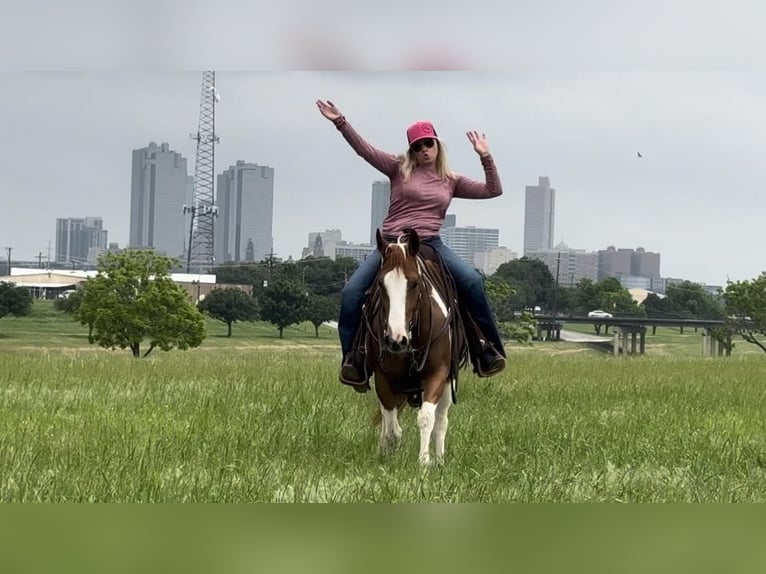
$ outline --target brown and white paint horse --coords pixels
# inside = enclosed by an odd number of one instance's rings
[[[368,339],[367,360],[374,373],[374,383],[381,415],[380,450],[386,452],[399,445],[403,433],[397,417],[408,401],[418,408],[417,421],[420,432],[419,462],[427,466],[431,461],[430,447],[433,440],[435,460],[442,463],[444,457],[449,409],[454,398],[456,379],[452,376],[453,342],[454,334],[449,319],[457,310],[451,310],[444,297],[436,288],[425,266],[430,264],[416,258],[422,246],[416,232],[410,231],[396,242],[388,243],[378,229],[376,236],[378,249],[383,261],[372,288],[378,289],[378,299],[367,322],[371,335]]]

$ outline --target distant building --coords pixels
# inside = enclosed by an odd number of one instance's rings
[[[442,228],[441,233],[442,241],[459,257],[471,265],[475,265],[475,257],[476,253],[489,251],[498,247],[499,239],[499,230],[491,228],[479,228],[472,226],[464,227],[452,227]]]
[[[618,249],[610,245],[606,250],[598,251],[598,275],[599,279],[610,277],[630,276],[654,278],[660,278],[660,253],[648,252],[640,246],[637,250],[622,248]]]
[[[390,205],[390,181],[374,181],[372,185],[371,201],[370,244],[373,245],[376,243],[376,229],[382,228],[383,222],[388,213]]]
[[[108,248],[108,232],[103,227],[103,221],[101,217],[83,217],[81,218],[58,218],[56,224],[56,241],[55,262],[60,263],[69,263],[82,264],[92,262],[92,254],[99,254]]]
[[[477,251],[474,255],[474,260],[473,264],[475,268],[480,270],[486,275],[493,275],[502,264],[513,260],[518,259],[518,254],[503,246],[500,246],[483,251]]]
[[[555,189],[551,188],[548,177],[539,177],[537,186],[528,185],[525,189],[524,234],[523,253],[527,255],[535,251],[552,249],[553,244],[555,217]]]
[[[363,244],[354,244],[343,242],[335,245],[334,255],[333,259],[335,260],[342,257],[347,258],[352,258],[360,263],[366,260],[369,255],[377,250],[377,247],[373,245]]]
[[[308,235],[308,246],[303,248],[301,258],[305,258],[310,256],[317,257],[329,257],[334,259],[335,255],[335,246],[342,243],[342,234],[340,230],[337,229],[333,230],[326,230],[323,232],[310,232]]]
[[[132,150],[132,165],[129,248],[153,248],[158,252],[172,258],[183,258],[185,254],[190,216],[183,213],[183,206],[192,202],[194,178],[188,175],[186,159],[181,154],[170,149],[169,144],[163,143],[159,146],[152,141],[148,147]]]
[[[217,195],[218,217],[215,223],[215,262],[263,261],[271,254],[273,245],[274,168],[239,160],[217,177]]]
[[[597,252],[590,252],[580,249],[573,249],[561,241],[554,248],[532,252],[527,257],[544,261],[554,279],[558,276],[558,284],[563,287],[574,287],[581,279],[589,279],[595,282],[598,280],[598,265],[599,257]]]

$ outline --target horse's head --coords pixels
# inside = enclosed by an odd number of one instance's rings
[[[412,347],[412,329],[416,319],[421,290],[420,286],[421,278],[416,257],[419,251],[420,243],[417,233],[413,230],[409,230],[395,243],[387,243],[378,228],[376,235],[377,247],[382,259],[381,268],[377,276],[378,286],[380,290],[381,311],[384,324],[384,345],[390,352],[406,352]]]

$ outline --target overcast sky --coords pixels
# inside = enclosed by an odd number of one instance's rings
[[[275,167],[274,238],[276,255],[299,257],[309,232],[340,228],[346,241],[363,242],[368,238],[371,184],[380,175],[357,156],[315,106],[316,98],[332,99],[370,143],[393,152],[404,150],[406,125],[418,119],[431,119],[447,144],[452,168],[470,177],[483,178],[478,158],[464,135],[471,128],[486,132],[504,186],[504,196],[491,200],[453,200],[457,223],[500,229],[500,245],[522,251],[524,187],[547,175],[557,192],[555,239],[577,249],[598,250],[610,245],[661,252],[661,274],[714,284],[757,276],[766,266],[763,256],[766,176],[763,139],[766,126],[766,78],[748,72],[654,72],[522,73],[344,73],[340,72],[216,73],[221,100],[217,107],[216,173],[241,160]],[[12,246],[14,258],[31,259],[55,244],[56,217],[102,216],[111,240],[124,245],[128,240],[131,150],[154,142],[166,142],[186,157],[192,175],[196,147],[188,135],[197,128],[201,72],[6,73],[0,75],[0,91],[5,95],[0,117],[5,135],[0,142],[0,247]]]

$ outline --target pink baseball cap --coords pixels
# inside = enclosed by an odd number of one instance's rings
[[[428,121],[418,121],[410,126],[407,130],[408,145],[410,145],[419,140],[428,138],[439,139],[432,123]]]

